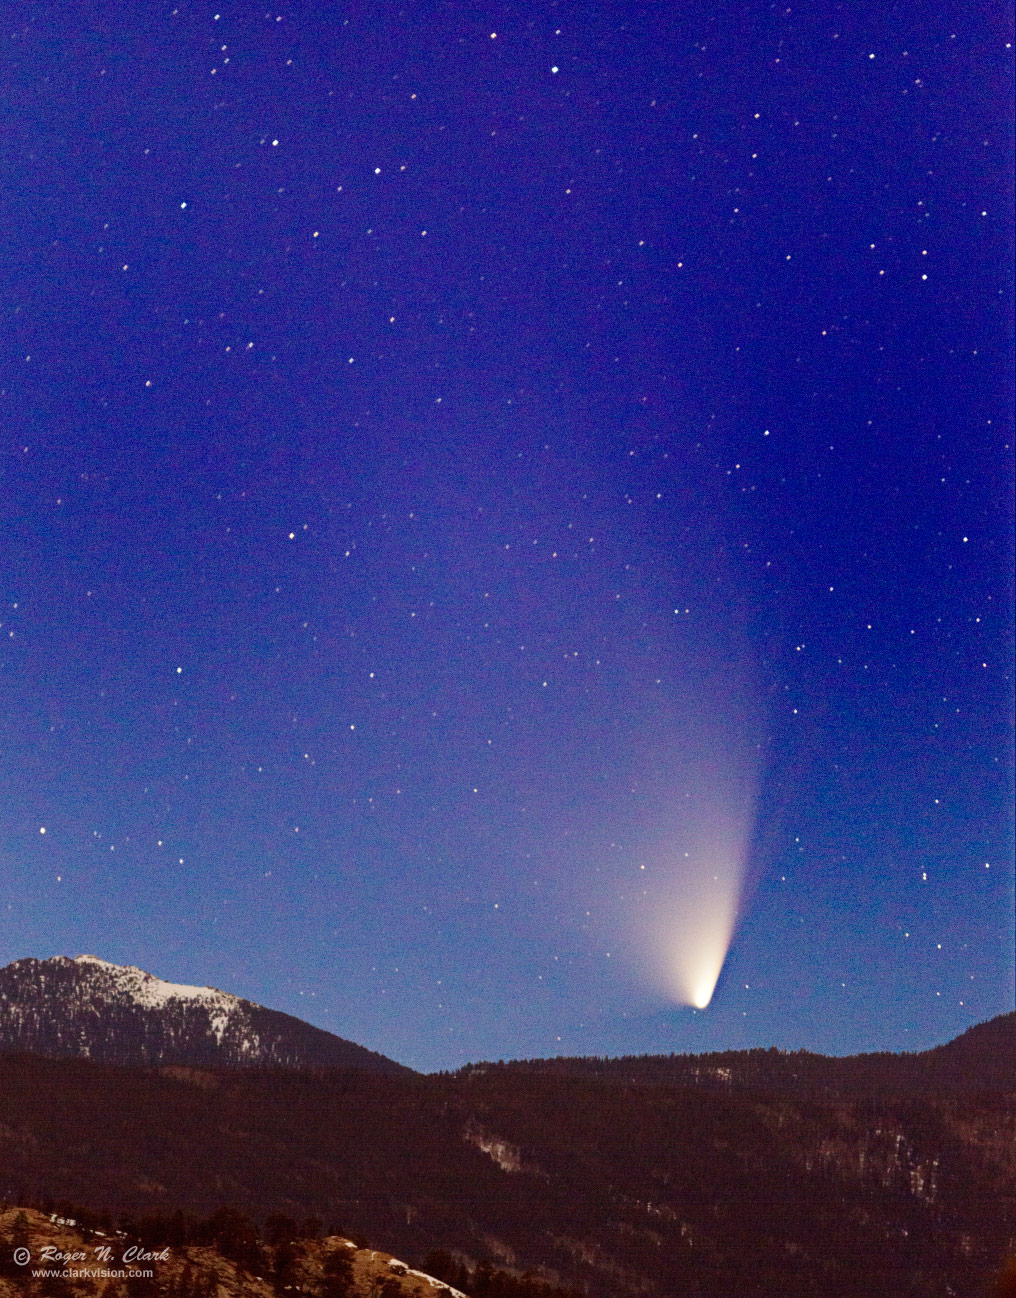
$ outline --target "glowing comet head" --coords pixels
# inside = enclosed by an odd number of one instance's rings
[[[677,1002],[705,1009],[712,999],[730,944],[736,922],[741,871],[714,869],[709,873],[685,870],[670,890],[671,895],[658,913],[654,943],[666,966],[666,990]]]
[[[686,695],[668,718],[672,736],[662,755],[647,742],[647,759],[657,763],[642,790],[641,825],[636,843],[638,891],[633,895],[627,886],[620,900],[629,907],[625,925],[644,978],[655,991],[675,1003],[704,1010],[714,999],[741,910],[755,822],[755,797],[760,761],[759,716],[750,687],[737,677],[748,674],[736,653],[730,651],[689,669]]]
[[[698,914],[698,931],[690,935],[686,933],[679,949],[675,954],[675,976],[673,982],[673,994],[677,1000],[703,1010],[711,1002],[729,947],[736,915],[713,911]]]
[[[717,816],[715,810],[710,823],[680,834],[678,845],[657,843],[647,858],[646,873],[647,890],[642,939],[650,979],[670,1000],[702,1010],[711,1003],[735,930],[740,904],[748,826],[746,818]]]
[[[724,949],[719,963],[713,971],[703,972],[691,991],[690,1004],[699,1009],[705,1009],[710,1003],[726,953]]]

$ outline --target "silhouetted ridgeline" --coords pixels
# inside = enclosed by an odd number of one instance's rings
[[[874,1053],[834,1058],[805,1051],[786,1052],[772,1048],[690,1055],[655,1055],[612,1058],[568,1057],[467,1065],[461,1076],[496,1070],[506,1073],[591,1078],[644,1085],[684,1085],[718,1090],[749,1089],[814,1099],[824,1099],[955,1094],[982,1091],[1016,1092],[1016,1012],[973,1026],[951,1042],[921,1053]]]

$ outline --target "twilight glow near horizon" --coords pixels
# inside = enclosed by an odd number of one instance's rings
[[[86,952],[181,983],[215,986],[300,1017],[423,1070],[486,1058],[786,1047],[841,1052],[926,1048],[1013,1006],[1013,711],[1010,38],[1003,19],[956,5],[764,7],[521,4],[132,6],[98,1],[88,8],[16,3],[5,52],[0,471],[0,782],[0,961]]]

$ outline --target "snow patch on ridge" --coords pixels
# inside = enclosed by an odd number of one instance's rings
[[[230,1012],[242,1007],[240,998],[213,988],[169,983],[134,966],[119,966],[89,955],[75,957],[74,963],[93,965],[108,972],[117,990],[144,1007],[156,1009],[163,1007],[173,1000],[185,1000],[203,1002],[210,1011],[215,1011],[213,1018],[213,1029],[220,1041]]]
[[[464,1139],[489,1157],[505,1172],[519,1172],[523,1170],[521,1152],[518,1147],[503,1139],[486,1131],[475,1119],[469,1119],[463,1132]]]

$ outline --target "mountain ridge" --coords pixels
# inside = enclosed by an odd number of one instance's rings
[[[1016,1110],[1012,1093],[822,1101],[761,1091],[647,1084],[494,1069],[464,1076],[378,1075],[365,1070],[141,1067],[25,1054],[0,1054],[0,1200],[25,1203],[47,1196],[118,1213],[207,1215],[226,1204],[259,1219],[276,1212],[341,1223],[399,1257],[421,1257],[436,1245],[466,1257],[550,1275],[597,1298],[726,1298],[738,1292],[762,1298],[812,1298],[817,1291],[880,1298],[940,1298],[948,1282],[957,1298],[980,1298],[982,1283],[1016,1238]]]
[[[362,1068],[370,1071],[411,1074],[411,1068],[292,1016],[214,988],[171,983],[134,966],[117,965],[90,954],[74,957],[57,956],[42,960],[27,957],[0,968],[0,1051],[23,1051],[54,1057],[84,1057],[112,1063],[199,1066],[257,1066]]]
[[[25,957],[0,968],[0,1052],[28,1052],[54,1057],[81,1057],[125,1065],[335,1067],[420,1075],[412,1068],[298,1018],[214,987],[172,983],[132,965],[119,965],[88,953],[75,956]],[[611,1056],[570,1056],[473,1062],[451,1072],[452,1076],[491,1069],[538,1073],[597,1075],[607,1079],[718,1087],[763,1085],[787,1093],[862,1095],[877,1091],[970,1090],[969,1063],[974,1062],[981,1088],[1016,1091],[1016,1010],[972,1025],[947,1042],[919,1051],[879,1051],[837,1056],[810,1051],[758,1047],[740,1050]]]

